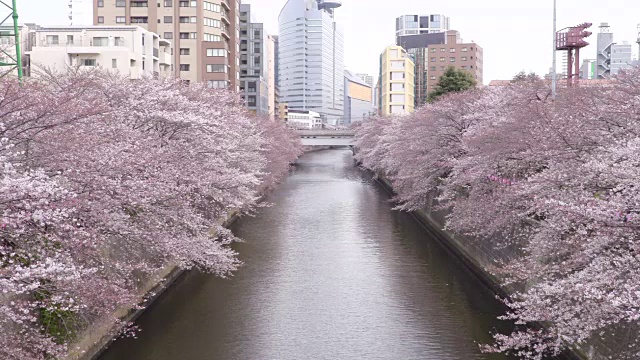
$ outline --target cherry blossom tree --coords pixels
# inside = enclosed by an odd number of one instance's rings
[[[248,212],[258,206],[262,192],[274,186],[287,172],[290,164],[299,155],[301,147],[296,137],[280,123],[255,118],[246,111],[235,94],[167,79],[131,81],[108,73],[84,71],[50,75],[39,80],[30,80],[22,87],[10,80],[0,82],[0,123],[2,176],[0,182],[3,207],[0,252],[0,357],[10,359],[42,359],[62,356],[81,331],[95,322],[111,321],[115,310],[121,307],[135,307],[140,298],[137,290],[144,281],[169,263],[187,269],[194,267],[222,276],[229,276],[239,265],[235,252],[226,245],[238,239],[220,224],[230,211]]]
[[[467,235],[501,250],[506,244],[516,248],[510,261],[496,263],[492,269],[517,291],[505,301],[511,310],[505,317],[520,326],[513,334],[496,334],[496,343],[484,350],[513,353],[523,358],[538,359],[611,332],[617,327],[640,321],[640,291],[638,257],[640,245],[640,192],[637,185],[640,168],[638,157],[639,130],[640,69],[636,68],[617,76],[613,86],[561,89],[557,100],[551,100],[547,83],[537,79],[525,79],[500,90],[488,89],[445,97],[409,116],[360,126],[356,135],[362,164],[386,175],[392,182],[397,194],[398,210],[415,210],[426,206],[429,194],[438,194],[439,206],[450,209],[445,226],[455,233]],[[640,356],[637,343],[618,349],[617,358],[632,359]]]

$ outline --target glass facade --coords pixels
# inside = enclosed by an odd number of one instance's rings
[[[334,21],[333,9],[319,9],[317,0],[288,0],[281,12],[279,19],[279,43],[278,74],[280,93],[280,102],[288,104],[288,109],[314,111],[330,122],[342,119],[344,112],[344,45],[343,34]]]

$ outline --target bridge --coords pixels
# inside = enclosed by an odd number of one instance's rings
[[[353,145],[354,132],[351,130],[295,130],[300,136],[302,145],[309,146],[349,146]]]

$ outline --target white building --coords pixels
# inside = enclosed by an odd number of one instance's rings
[[[287,123],[289,127],[296,129],[322,129],[323,121],[319,113],[312,111],[293,110],[289,110],[288,115]]]
[[[70,8],[69,17],[70,25],[75,26],[88,26],[93,25],[93,0],[69,0],[69,10]]]
[[[156,34],[137,26],[92,26],[88,27],[43,27],[33,30],[30,35],[32,41],[31,48],[28,52],[32,76],[37,76],[39,69],[49,69],[62,72],[71,67],[100,67],[106,69],[112,69],[133,79],[148,77],[170,76],[172,72],[172,64],[171,45],[169,41],[161,38]]]
[[[278,81],[281,103],[287,103],[290,110],[309,110],[317,112],[328,122],[341,121],[344,107],[344,50],[343,35],[334,18],[334,11],[341,6],[340,0],[288,0],[279,15],[279,26]]]
[[[421,15],[415,14],[413,15],[403,15],[396,18],[396,38],[402,36],[444,32],[450,29],[450,20],[447,16],[440,14]]]
[[[611,60],[610,67],[611,75],[615,75],[619,73],[623,69],[632,67],[632,45],[625,41],[621,44],[616,44],[612,45],[611,50]]]

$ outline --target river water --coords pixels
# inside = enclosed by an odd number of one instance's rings
[[[504,310],[487,289],[418,225],[409,215],[392,211],[387,194],[371,180],[369,175],[357,169],[348,150],[326,150],[304,154],[289,177],[267,200],[274,205],[263,209],[254,217],[241,218],[233,227],[233,231],[246,241],[235,245],[244,264],[231,279],[223,279],[195,272],[188,273],[137,320],[142,330],[137,339],[120,339],[100,358],[106,360],[287,359],[504,359],[502,356],[482,354],[477,344],[491,342],[491,331],[508,329],[509,325],[495,319]]]

